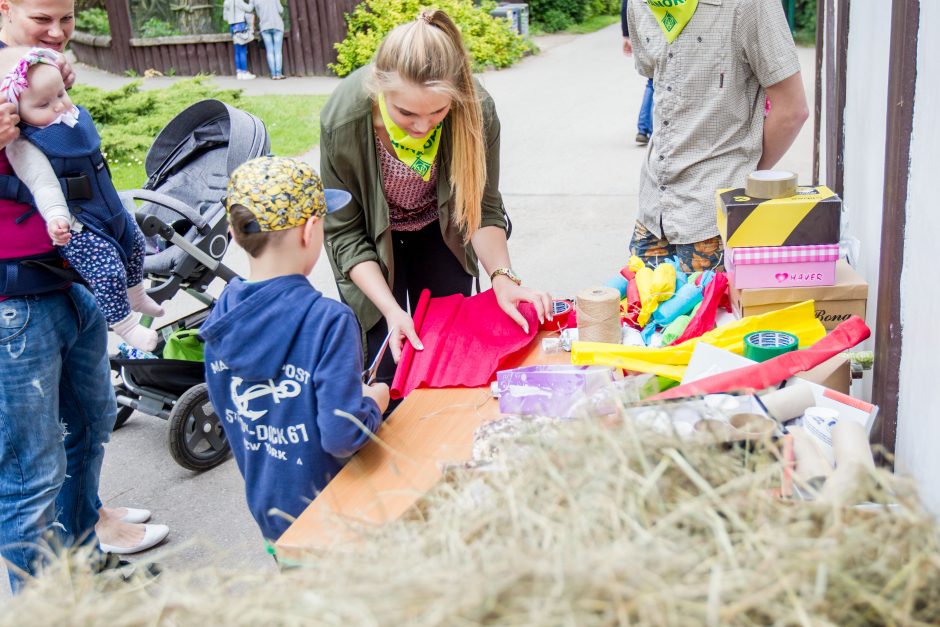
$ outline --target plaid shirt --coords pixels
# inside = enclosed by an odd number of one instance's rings
[[[743,186],[747,175],[755,170],[763,149],[765,89],[801,71],[796,50],[779,0],[699,0],[695,14],[672,44],[668,44],[663,31],[643,1],[629,2],[628,19],[637,72],[654,80],[654,130],[641,171],[638,220],[650,231],[674,244],[690,244],[718,235],[715,219],[715,191],[719,188]]]

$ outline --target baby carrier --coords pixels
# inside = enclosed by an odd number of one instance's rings
[[[58,178],[71,213],[84,227],[114,245],[125,264],[134,242],[134,226],[111,181],[110,174],[100,149],[101,140],[89,113],[79,106],[78,123],[73,128],[59,123],[43,128],[24,125],[20,134],[44,153]],[[0,293],[8,296],[40,293],[64,287],[70,280],[79,280],[73,272],[66,270],[61,258],[56,254],[37,257],[5,260],[0,287]],[[0,197],[31,205],[35,203],[28,188],[16,176],[0,176]],[[19,217],[18,221],[24,220],[37,210],[34,206]]]

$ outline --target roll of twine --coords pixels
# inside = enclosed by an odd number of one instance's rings
[[[578,335],[579,341],[613,343],[619,344],[621,340],[620,305],[620,295],[618,290],[610,287],[596,287],[583,290],[577,294],[576,299]]]

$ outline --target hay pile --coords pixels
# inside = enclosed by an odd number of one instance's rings
[[[935,523],[921,511],[911,487],[887,474],[872,474],[862,497],[901,505],[868,511],[775,499],[771,492],[780,485],[781,465],[772,446],[730,449],[686,442],[636,428],[630,420],[605,425],[585,421],[544,427],[497,446],[497,462],[482,469],[457,471],[451,480],[439,486],[410,520],[369,531],[369,541],[310,557],[309,565],[274,576],[207,568],[186,572],[166,572],[157,581],[118,584],[75,574],[63,561],[0,612],[0,624],[212,625],[217,624],[441,625],[591,625],[910,624],[940,622],[940,554]]]

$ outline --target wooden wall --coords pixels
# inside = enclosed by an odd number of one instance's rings
[[[173,71],[180,76],[207,73],[222,75],[234,75],[234,52],[230,35],[222,33],[141,39],[132,37],[130,12],[126,0],[106,0],[110,23],[111,37],[94,37],[77,33],[70,46],[79,61],[115,73],[133,70],[142,75],[147,69],[155,69],[165,74]],[[330,75],[328,64],[337,60],[333,44],[345,38],[346,28],[344,13],[351,12],[359,2],[355,0],[288,0],[288,12],[290,16],[290,30],[285,32],[283,50],[285,75]],[[249,70],[258,75],[269,75],[263,44],[257,41],[249,45]]]

